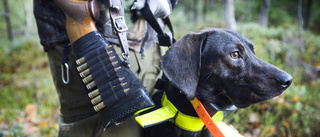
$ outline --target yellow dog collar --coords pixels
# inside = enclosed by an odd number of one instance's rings
[[[147,127],[167,121],[171,120],[170,121],[182,129],[189,131],[195,132],[202,131],[204,128],[204,124],[200,118],[198,117],[191,116],[184,114],[177,109],[167,98],[165,91],[162,97],[162,107],[158,109],[140,116],[138,116],[135,118],[138,123],[143,127]],[[223,111],[218,111],[212,118],[214,122],[220,122],[224,119]]]

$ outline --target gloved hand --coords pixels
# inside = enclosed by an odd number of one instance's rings
[[[155,17],[161,18],[165,18],[169,16],[173,10],[176,3],[176,0],[170,0],[172,1],[164,0],[147,0],[147,2],[149,6],[151,11]],[[146,0],[136,0],[136,2],[134,2],[132,8],[131,6],[131,10],[140,10],[145,6]]]

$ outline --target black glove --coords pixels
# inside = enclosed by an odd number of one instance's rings
[[[131,71],[123,65],[122,61],[116,53],[112,46],[105,41],[98,32],[94,31],[94,32],[89,33],[74,42],[73,46],[73,53],[77,60],[76,62],[78,66],[77,68],[82,79],[87,88],[88,96],[92,99],[91,102],[94,108],[99,114],[105,127],[109,127],[117,123],[122,121],[126,118],[132,116],[137,111],[154,105],[145,88]]]

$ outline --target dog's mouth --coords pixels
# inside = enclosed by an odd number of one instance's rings
[[[245,100],[240,101],[236,100],[233,100],[234,105],[240,108],[244,108],[248,107],[252,104],[253,104],[264,101],[274,98],[284,93],[284,90],[280,90],[282,91],[274,92],[272,93],[274,94],[266,94],[266,92],[258,91],[252,92],[248,94],[250,94],[249,98],[248,98]]]

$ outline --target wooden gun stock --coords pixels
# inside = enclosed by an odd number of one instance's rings
[[[70,43],[72,44],[78,39],[86,34],[96,30],[95,22],[99,17],[99,7],[96,1],[97,0],[55,0],[55,2],[60,8],[64,13],[66,17],[66,28]]]

